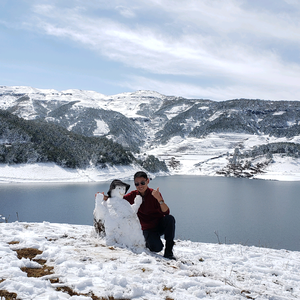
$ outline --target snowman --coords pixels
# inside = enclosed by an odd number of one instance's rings
[[[97,193],[95,199],[94,220],[94,224],[96,231],[101,237],[105,237],[106,241],[106,245],[110,246],[115,245],[129,248],[136,251],[141,250],[145,248],[145,242],[140,223],[137,216],[137,212],[142,202],[142,198],[139,194],[135,199],[134,204],[130,205],[130,203],[122,198],[131,186],[119,180],[113,180],[110,186],[108,193],[108,198],[105,202],[103,193]]]

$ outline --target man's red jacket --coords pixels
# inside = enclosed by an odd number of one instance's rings
[[[162,212],[159,202],[157,200],[152,194],[153,189],[149,188],[147,188],[147,189],[144,196],[141,195],[143,199],[143,201],[139,209],[137,214],[141,224],[142,230],[150,230],[155,228],[158,224],[159,220],[170,213],[169,208],[166,212]],[[135,203],[134,202],[135,197],[141,194],[136,190],[134,190],[127,194],[123,197],[125,199],[131,204]]]

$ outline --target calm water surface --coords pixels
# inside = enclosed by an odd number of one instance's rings
[[[155,188],[159,187],[164,198],[176,220],[176,238],[186,240],[217,243],[237,243],[281,249],[296,250],[300,251],[300,217],[300,183],[215,177],[187,176],[157,177],[150,182],[150,187]],[[110,182],[102,183],[66,184],[0,184],[0,214],[12,221],[40,222],[47,221],[51,222],[89,225],[93,225],[94,194],[98,191],[108,192]],[[133,180],[128,182],[133,189]]]

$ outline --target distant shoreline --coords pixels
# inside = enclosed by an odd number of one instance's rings
[[[85,169],[71,169],[63,168],[53,163],[39,163],[37,164],[28,164],[10,165],[0,164],[0,184],[17,183],[80,183],[101,182],[110,181],[116,178],[125,180],[132,179],[134,173],[141,169],[138,165],[122,166],[112,166],[104,169],[92,167]],[[273,169],[266,170],[266,173],[258,174],[252,179],[274,180],[283,181],[300,181],[300,169],[293,172],[291,171],[287,171],[284,164],[277,166],[273,166]],[[187,174],[184,172],[175,172],[155,174],[149,174],[153,177],[158,176],[183,175],[206,176],[221,176],[214,174]]]

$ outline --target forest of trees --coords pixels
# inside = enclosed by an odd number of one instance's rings
[[[53,162],[61,166],[71,168],[85,168],[91,165],[105,167],[108,165],[128,165],[134,162],[138,163],[131,152],[123,148],[123,146],[104,137],[88,137],[71,132],[64,128],[57,125],[37,120],[25,120],[14,115],[6,111],[0,110],[0,163],[12,164],[46,162]],[[165,164],[154,157],[147,157],[145,161],[140,161],[140,163],[146,170],[158,172],[161,168],[165,169]]]

